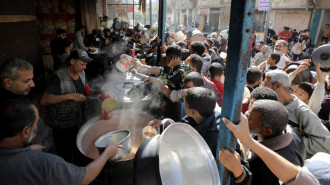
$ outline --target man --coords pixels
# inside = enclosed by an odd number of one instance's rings
[[[272,100],[258,100],[253,103],[251,110],[248,115],[249,127],[250,132],[258,136],[259,143],[274,151],[292,163],[299,166],[303,166],[305,157],[305,149],[303,146],[303,142],[299,136],[287,125],[288,119],[288,114],[286,108],[279,102]],[[252,175],[252,185],[279,185],[279,180],[266,165],[256,154],[252,152],[248,159],[249,164]],[[234,168],[234,166],[240,166],[240,162],[225,165],[226,168],[233,172],[235,178],[239,177],[243,173],[247,173],[241,168]],[[226,160],[220,156],[220,161]],[[248,174],[245,178],[250,178]]]
[[[201,71],[201,73],[203,76],[207,74],[208,73],[208,69],[211,63],[211,56],[209,54],[205,53],[205,47],[202,42],[192,42],[189,48],[190,54],[196,54],[202,57],[203,59],[203,65]]]
[[[329,24],[326,24],[325,28],[322,30],[322,36],[321,41],[325,41],[326,45],[328,42],[329,35],[330,33],[330,29]]]
[[[37,130],[39,119],[39,114],[36,106],[28,102],[17,99],[15,99],[0,105],[0,119],[2,122],[0,126],[0,181],[2,185],[21,185],[38,184],[47,185],[70,184],[75,185],[84,184],[88,184],[95,179],[102,169],[108,159],[115,156],[118,150],[116,145],[111,142],[99,158],[96,159],[85,167],[79,167],[66,162],[60,157],[51,154],[38,152],[30,149],[28,145],[34,137]]]
[[[286,57],[287,52],[288,48],[288,42],[287,42],[283,40],[277,40],[275,44],[274,52],[280,53],[281,57],[279,62],[278,62],[276,66],[280,68],[284,68],[286,63],[289,63],[290,61],[290,59]]]
[[[53,128],[53,136],[55,145],[59,156],[63,157],[66,161],[70,162],[73,161],[72,156],[80,154],[76,146],[76,136],[81,125],[86,122],[85,104],[86,98],[86,82],[84,70],[88,62],[92,61],[84,50],[78,49],[71,53],[67,60],[68,62],[67,66],[61,68],[54,73],[54,75],[40,100],[40,106],[46,106],[46,112],[45,121],[49,126]]]
[[[2,104],[6,101],[13,99],[29,99],[28,94],[35,85],[33,81],[33,66],[28,62],[22,59],[17,58],[7,60],[1,67],[0,70],[0,77],[1,81],[0,86],[0,104]],[[49,152],[54,152],[52,139],[48,139],[48,136],[51,131],[49,127],[44,124],[44,122],[40,122],[40,128],[35,140],[33,140],[33,143],[39,143],[37,144],[32,144],[31,147],[33,150]]]
[[[318,181],[305,167],[301,168],[296,166],[285,159],[279,155],[275,152],[261,144],[250,136],[248,125],[248,121],[245,116],[241,115],[241,120],[238,125],[234,124],[227,119],[223,117],[223,121],[227,127],[233,132],[234,136],[258,155],[277,178],[285,184],[288,185],[319,185]],[[240,161],[237,153],[234,157],[231,152],[225,149],[221,149],[219,153],[219,159],[224,166],[231,171],[236,171],[234,166],[230,164],[231,162]],[[239,185],[248,185],[250,182],[243,182]],[[238,169],[241,169],[239,162],[238,163]],[[238,175],[243,172],[237,171]]]
[[[269,28],[268,29],[267,34],[268,32],[266,39],[266,43],[267,45],[272,44],[272,38],[275,34],[276,36],[276,33],[273,29]]]
[[[13,58],[15,59],[10,59],[4,62],[0,69],[0,81],[1,79],[0,88],[0,104],[3,104],[6,100],[18,98],[26,98],[31,89],[35,86],[34,82],[33,81],[33,66],[28,62],[22,59],[18,58]]]
[[[220,94],[221,96],[222,93],[213,82],[204,75],[202,74],[203,60],[199,55],[195,54],[191,54],[187,59],[185,62],[189,64],[192,68],[191,72],[197,72],[203,76],[204,83],[205,87],[206,88],[210,89],[215,95],[218,102],[219,100],[220,100],[220,102],[219,102],[218,103],[219,107],[221,104],[219,104],[221,102],[221,98],[222,97],[218,95]]]
[[[288,42],[288,40],[291,36],[290,28],[285,26],[283,30],[278,33],[279,40],[286,40],[284,41]]]
[[[100,46],[100,38],[98,36],[97,30],[95,29],[93,29],[91,34],[87,35],[87,47],[89,47],[90,46],[99,48]]]
[[[288,43],[286,41],[282,40],[277,40],[275,44],[274,52],[280,54],[280,59],[278,63],[275,65],[279,68],[285,68],[286,64],[291,62],[289,58],[286,57],[286,56],[288,49]],[[263,62],[257,67],[261,69],[265,67],[266,65],[266,69],[268,69],[267,60]]]
[[[221,81],[222,76],[223,78],[224,72],[224,67],[219,63],[212,63],[209,69],[209,71],[210,81],[213,82],[214,86],[213,85],[214,89],[218,89],[218,91],[216,91],[217,95],[219,96],[219,100],[217,100],[217,104],[221,107],[222,103],[223,95],[224,84]]]
[[[90,50],[91,46],[87,47],[84,44],[84,39],[83,34],[85,30],[85,26],[82,25],[78,27],[76,32],[75,32],[73,40],[74,44],[74,49],[81,49],[87,51],[92,51],[92,52],[95,50]]]
[[[306,30],[303,30],[302,34],[297,37],[294,42],[295,42],[291,50],[293,54],[293,57],[292,61],[297,61],[302,60],[302,56],[304,55],[304,50],[306,47],[306,42],[307,42],[309,38],[310,30],[308,29],[304,29]]]
[[[185,111],[187,116],[180,121],[190,125],[196,129],[196,130],[203,138],[208,145],[214,157],[216,157],[216,151],[219,131],[217,127],[220,122],[220,112],[215,111],[216,103],[215,95],[208,89],[200,87],[192,87],[194,88],[189,88],[186,92],[184,96],[184,101]]]
[[[259,86],[259,85],[262,81],[262,74],[263,74],[261,70],[259,68],[255,67],[250,67],[250,69],[249,67],[247,71],[246,82],[246,86],[249,90],[251,94],[252,93],[254,89],[255,88]]]
[[[57,57],[63,49],[63,43],[62,43],[63,41],[66,37],[66,31],[63,29],[56,29],[56,35],[55,39],[53,39],[50,43],[51,53],[53,57],[53,63],[54,63],[53,65],[57,63],[58,63],[58,57]]]
[[[139,60],[135,59],[132,60],[132,64],[137,68],[152,74],[156,76],[159,76],[160,82],[161,84],[166,85],[172,90],[175,89],[175,90],[182,89],[183,87],[183,80],[186,75],[191,71],[191,67],[186,63],[181,61],[181,50],[180,46],[176,45],[172,45],[167,47],[166,51],[166,55],[167,65],[163,67],[153,66],[146,65],[141,63]],[[148,78],[145,80],[151,80],[154,78]]]
[[[272,50],[274,50],[276,41],[278,40],[278,36],[277,35],[273,35],[271,38],[271,43],[267,45],[270,46]]]
[[[303,138],[306,149],[307,155],[307,159],[318,152],[323,152],[330,153],[330,134],[326,127],[322,124],[320,119],[315,115],[309,107],[295,96],[290,94],[290,80],[288,75],[284,71],[280,70],[274,70],[266,73],[265,78],[263,85],[272,89],[277,93],[280,102],[285,105],[288,111],[289,115],[289,123]]]
[[[278,69],[277,65],[279,62],[281,57],[279,53],[276,53],[274,52],[270,54],[270,55],[267,59],[267,63],[269,66],[267,70],[267,71],[270,70],[274,70]]]
[[[155,79],[157,78],[149,77],[144,80],[147,82],[159,81],[162,86],[166,85],[171,90],[178,90],[183,88],[183,81],[185,76],[190,72],[191,68],[187,63],[181,61],[181,50],[180,46],[176,45],[172,45],[167,47],[166,52],[166,66],[162,67],[151,66],[143,64],[137,59],[132,59],[132,64],[137,68],[157,76],[159,76],[159,80]],[[180,103],[175,103],[168,99],[169,98],[164,97],[164,116],[172,119],[176,121],[180,121]]]

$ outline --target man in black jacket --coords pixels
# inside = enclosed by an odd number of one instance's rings
[[[217,126],[220,122],[220,112],[216,111],[215,112],[216,100],[214,93],[210,90],[202,87],[194,87],[188,89],[185,94],[184,98],[185,110],[187,116],[183,118],[182,122],[184,122],[190,125],[195,128],[198,133],[202,136],[208,145],[214,157],[216,156],[216,151],[219,131]]]

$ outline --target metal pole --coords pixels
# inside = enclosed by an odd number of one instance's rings
[[[152,24],[152,0],[150,0],[149,5],[149,15],[150,17],[149,16],[150,20],[150,27]]]
[[[268,37],[268,31],[270,19],[270,15],[272,7],[272,0],[270,0],[269,4],[269,8],[267,12],[266,28],[265,32],[266,38]],[[271,39],[270,37],[269,39]],[[267,39],[265,40],[267,41]]]
[[[267,28],[265,27],[266,17],[266,11],[263,11],[263,20],[261,28],[261,30],[259,31],[266,32]]]
[[[221,117],[227,118],[236,124],[239,122],[240,118],[243,94],[244,94],[244,88],[246,80],[246,72],[250,59],[250,43],[253,21],[255,0],[231,0],[231,7],[230,26],[229,30],[228,51],[225,73],[224,95],[223,100]],[[219,131],[217,154],[218,155],[220,148],[226,148],[233,152],[234,152],[236,144],[236,139],[232,134],[229,129],[228,130],[221,120]],[[229,185],[231,176],[229,171],[217,160],[219,169],[219,173],[222,185]]]
[[[158,26],[158,36],[161,40],[160,45],[158,46],[164,45],[165,41],[165,31],[166,13],[166,0],[159,0],[159,9]],[[160,47],[158,47],[157,57],[157,61],[160,61],[161,55],[160,51]]]

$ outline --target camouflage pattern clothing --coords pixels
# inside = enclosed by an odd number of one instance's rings
[[[185,76],[191,71],[191,66],[184,62],[181,62],[180,65],[174,67],[170,67],[166,66],[164,67],[162,72],[160,76],[160,80],[162,84],[162,85],[166,85],[172,90],[177,90],[182,89],[184,88],[184,84],[183,84]]]

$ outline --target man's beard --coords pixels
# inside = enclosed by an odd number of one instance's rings
[[[25,146],[27,146],[31,144],[33,139],[34,139],[37,133],[37,132],[32,129],[32,132],[29,138],[25,143]]]
[[[260,138],[261,134],[261,128],[257,127],[259,128],[250,129],[250,132],[256,135]]]

